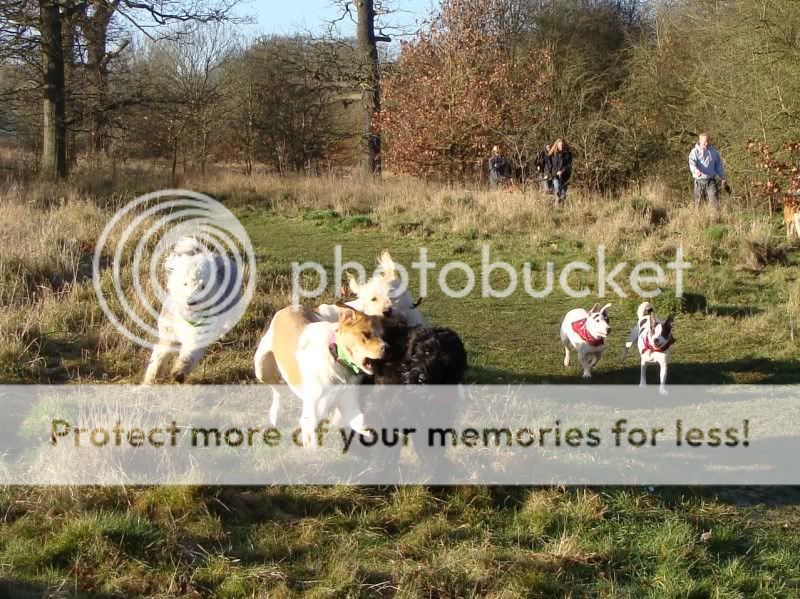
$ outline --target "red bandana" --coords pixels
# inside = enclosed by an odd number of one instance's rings
[[[657,353],[665,352],[675,341],[674,337],[670,337],[663,346],[658,347],[651,343],[649,336],[646,335],[644,338],[644,351],[656,352]]]
[[[593,338],[586,328],[586,323],[588,319],[584,317],[584,319],[579,320],[572,323],[572,329],[587,343],[592,346],[596,347],[604,344],[604,338]]]

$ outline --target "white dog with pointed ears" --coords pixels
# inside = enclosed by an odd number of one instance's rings
[[[177,350],[178,354],[171,369],[171,378],[177,382],[183,382],[203,356],[208,343],[220,337],[236,324],[243,308],[238,302],[241,296],[241,281],[235,258],[215,254],[203,243],[195,237],[184,237],[177,242],[163,264],[166,275],[166,296],[158,320],[158,340],[153,349],[144,377],[143,384],[152,384],[164,375],[173,352]]]
[[[348,275],[350,291],[356,295],[356,299],[346,302],[347,306],[371,316],[402,317],[410,328],[427,324],[418,309],[419,301],[415,303],[406,289],[402,289],[403,281],[398,275],[397,266],[388,251],[384,251],[378,261],[378,267],[373,277],[363,284],[359,283],[352,275]],[[314,309],[325,321],[334,322],[338,319],[339,313],[336,306],[331,304],[323,304]]]
[[[667,395],[666,383],[671,347],[675,341],[672,331],[674,324],[674,319],[671,314],[663,322],[655,317],[653,306],[648,302],[643,302],[637,309],[638,322],[631,330],[621,359],[624,361],[631,346],[637,343],[641,358],[640,381],[640,387],[646,387],[646,366],[651,363],[657,363],[660,367],[660,381],[659,392],[663,395]]]
[[[561,338],[565,351],[564,366],[568,368],[571,364],[571,352],[575,351],[583,371],[582,378],[590,378],[592,369],[600,359],[605,349],[605,340],[610,332],[610,323],[608,311],[611,305],[610,303],[600,308],[595,303],[589,311],[581,308],[572,310],[567,313],[561,325]]]

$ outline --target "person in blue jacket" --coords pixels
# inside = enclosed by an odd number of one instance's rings
[[[693,190],[695,206],[701,207],[704,195],[708,202],[714,209],[719,210],[719,203],[720,187],[726,188],[727,182],[720,153],[711,144],[710,136],[705,132],[698,135],[698,143],[691,149],[688,160],[689,169],[693,178]]]

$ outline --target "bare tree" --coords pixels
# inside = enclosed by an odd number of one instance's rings
[[[131,125],[147,135],[150,152],[169,157],[173,176],[177,174],[178,163],[182,160],[185,170],[190,160],[197,164],[204,174],[212,153],[213,142],[222,128],[225,115],[228,95],[234,91],[227,88],[223,76],[223,67],[235,48],[236,38],[224,24],[215,23],[195,30],[181,38],[148,43],[137,75],[147,80],[142,114],[133,116]]]
[[[151,38],[170,36],[172,32],[168,26],[174,23],[218,22],[234,19],[231,12],[238,0],[219,0],[209,5],[197,0],[160,0],[153,2],[133,0],[4,0],[0,4],[0,41],[3,55],[20,56],[26,48],[38,47],[41,55],[41,70],[40,77],[43,108],[41,175],[47,178],[64,178],[68,173],[66,122],[66,88],[64,40],[65,23],[69,22],[67,41],[74,45],[73,17],[81,14],[90,56],[88,62],[95,71],[99,93],[103,94],[106,88],[108,63],[115,55],[107,50],[107,29],[116,13],[131,26]],[[96,106],[93,117],[98,143],[102,146],[102,107]],[[71,60],[74,48],[70,48],[67,57]]]
[[[334,48],[330,42],[317,40],[306,36],[260,38],[226,66],[227,81],[225,85],[233,90],[229,95],[229,109],[226,115],[227,145],[245,162],[245,172],[251,172],[253,161],[257,160],[269,165],[279,172],[304,170],[312,173],[320,163],[339,155],[345,140],[353,136],[348,129],[336,65],[330,58],[336,49],[341,53],[341,61],[353,58],[354,50],[343,45]]]
[[[382,28],[376,36],[376,18],[392,12],[386,5],[374,0],[337,0],[342,12],[340,19],[349,18],[356,23],[357,57],[361,87],[361,103],[363,115],[363,130],[361,148],[361,163],[363,172],[367,175],[381,175],[381,137],[376,123],[381,107],[379,54],[377,42],[391,42],[391,37],[384,35]],[[353,7],[357,17],[353,17]]]
[[[90,139],[90,151],[97,154],[108,150],[108,117],[106,109],[108,102],[108,83],[110,63],[122,53],[129,44],[129,40],[122,40],[113,51],[108,50],[109,33],[113,17],[119,6],[121,0],[90,0],[82,16],[81,27],[86,47],[86,62],[87,82],[90,88],[88,103]]]

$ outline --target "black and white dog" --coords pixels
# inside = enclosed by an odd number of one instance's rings
[[[657,363],[660,367],[660,385],[659,390],[662,395],[667,395],[666,384],[668,365],[671,352],[671,346],[676,342],[673,335],[674,317],[670,314],[664,322],[655,317],[653,306],[648,302],[643,302],[637,309],[638,322],[631,330],[622,357],[623,363],[627,355],[628,351],[633,344],[637,343],[641,358],[640,387],[646,387],[646,365],[652,363]]]

